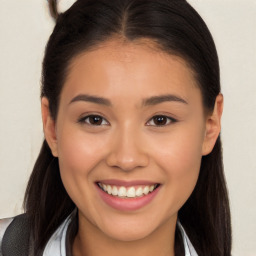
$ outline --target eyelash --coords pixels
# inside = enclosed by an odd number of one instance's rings
[[[163,127],[166,126],[171,125],[169,124],[173,123],[177,122],[177,120],[171,117],[164,115],[156,115],[152,117],[146,124],[149,126]],[[157,125],[148,125],[148,123],[149,123],[155,119],[157,118],[166,119],[164,120],[168,123]]]
[[[97,118],[101,120],[105,120],[106,124],[104,124],[103,125],[109,125],[109,123],[110,122],[106,121],[106,119],[99,115],[89,115],[84,117],[83,117],[78,120],[79,123],[88,125],[93,126],[101,126],[103,123],[97,124],[92,124],[88,122],[86,122],[86,120],[90,120],[90,118]]]
[[[155,115],[148,121],[147,121],[146,125],[148,126],[163,127],[171,124],[177,122],[177,120],[171,117],[164,115]],[[96,126],[109,125],[109,123],[106,119],[99,115],[89,115],[84,117],[83,117],[78,120],[78,123],[84,124],[92,126]],[[161,118],[163,121],[163,118],[166,122],[163,124],[156,125],[152,124],[148,124],[151,122],[157,119],[157,118]],[[93,124],[86,121],[86,120],[90,120],[90,118],[96,118],[101,121],[103,121],[106,123],[102,124],[102,122],[99,124]]]

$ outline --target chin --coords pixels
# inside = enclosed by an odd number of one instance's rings
[[[119,241],[126,242],[130,242],[134,241],[141,240],[149,236],[153,231],[154,230],[144,229],[134,229],[129,228],[125,229],[126,228],[121,228],[118,230],[113,230],[113,228],[110,232],[106,232],[106,236],[107,235],[113,239]]]
[[[129,217],[125,216],[119,217],[121,216],[114,216],[114,218],[109,217],[102,222],[101,221],[101,225],[98,225],[98,228],[109,237],[117,241],[130,242],[135,241],[142,240],[156,233],[159,228],[161,228],[164,223],[156,221],[156,216],[150,216],[144,215],[138,216],[134,215]]]

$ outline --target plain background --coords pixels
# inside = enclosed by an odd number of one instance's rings
[[[225,105],[222,126],[222,134],[225,171],[230,195],[233,231],[233,256],[256,256],[256,156],[256,4],[256,0],[190,0],[190,2],[205,20],[215,40],[220,60],[222,91],[225,98]],[[40,113],[40,80],[41,64],[45,45],[55,23],[49,16],[46,0],[0,0],[0,218],[13,216],[22,212],[22,200],[27,181],[40,148],[43,136]],[[73,1],[61,0],[61,5],[63,10]]]

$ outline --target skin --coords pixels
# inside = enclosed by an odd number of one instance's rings
[[[202,156],[210,153],[220,132],[220,121],[223,104],[222,94],[217,96],[214,111],[206,117],[202,103],[202,96],[192,71],[184,60],[178,57],[169,55],[154,48],[150,42],[140,41],[133,43],[111,40],[97,48],[77,56],[72,63],[61,94],[57,121],[52,120],[49,111],[49,104],[46,98],[42,98],[42,112],[45,136],[54,156],[59,158],[60,171],[63,183],[68,193],[79,209],[79,230],[73,246],[74,256],[85,255],[95,256],[102,255],[147,255],[174,256],[174,237],[178,211],[190,196],[197,182]],[[143,180],[161,184],[158,193],[150,203],[136,211],[121,211],[114,209],[102,201],[95,186],[95,181],[113,179],[128,181]],[[78,100],[70,103],[76,96],[83,94],[107,98],[112,106]],[[147,98],[169,94],[176,96],[184,101],[166,101],[152,105],[143,104]],[[89,115],[98,115],[103,117],[101,125],[93,125],[85,117]],[[152,118],[157,115],[167,116],[172,119],[166,118],[160,127]]]

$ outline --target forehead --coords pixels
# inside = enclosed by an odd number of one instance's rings
[[[126,95],[126,97],[136,92],[136,96],[143,96],[148,97],[163,93],[177,93],[185,98],[189,96],[191,90],[198,90],[197,82],[191,69],[186,61],[180,57],[169,54],[159,49],[154,42],[147,40],[138,40],[134,42],[129,42],[117,40],[112,40],[106,42],[91,50],[83,52],[72,60],[64,86],[63,91],[72,96],[83,91],[92,94],[103,94],[110,97],[114,94],[117,95]]]
[[[125,64],[130,64],[134,61],[140,59],[145,66],[145,62],[154,59],[156,60],[152,64],[160,65],[169,63],[174,62],[178,62],[189,72],[193,75],[193,70],[187,61],[184,60],[184,58],[178,56],[178,54],[170,54],[163,50],[161,48],[157,43],[152,40],[148,39],[138,39],[133,41],[129,41],[121,39],[114,39],[104,42],[83,52],[74,58],[73,59],[69,67],[69,72],[76,68],[80,64],[87,60],[90,61],[93,59],[100,61],[104,59],[104,61],[108,60],[109,62],[113,61],[118,62],[123,65]],[[101,58],[99,59],[95,59],[96,56]]]

